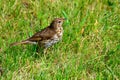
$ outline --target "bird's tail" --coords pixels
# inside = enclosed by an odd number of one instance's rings
[[[10,47],[22,44],[29,44],[31,42],[27,40],[24,40],[24,41],[12,43],[11,42]]]

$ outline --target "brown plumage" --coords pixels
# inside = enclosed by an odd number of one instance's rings
[[[36,33],[31,37],[27,39],[20,42],[16,42],[11,44],[10,46],[13,46],[21,44],[30,44],[28,43],[33,44],[39,43],[37,44],[41,47],[42,47],[46,48],[56,43],[60,40],[62,39],[63,31],[62,25],[64,20],[66,19],[62,18],[55,18],[50,25],[39,32]]]

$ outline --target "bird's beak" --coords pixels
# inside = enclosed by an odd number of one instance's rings
[[[65,18],[63,18],[63,21],[68,20]]]

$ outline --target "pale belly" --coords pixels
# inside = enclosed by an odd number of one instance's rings
[[[58,33],[54,35],[51,39],[45,41],[41,41],[37,43],[42,47],[47,48],[53,45],[58,42],[62,39],[63,31],[62,27],[57,31]]]
[[[45,43],[44,47],[47,48],[53,45],[58,42],[60,41],[57,39],[53,39],[55,40],[49,40],[49,41]]]
[[[62,39],[62,33],[60,36],[56,35],[54,35],[54,37],[52,39],[44,41],[42,41],[38,44],[41,44],[39,45],[45,48],[47,48],[53,45],[58,42]]]

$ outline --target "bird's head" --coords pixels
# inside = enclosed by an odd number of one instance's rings
[[[57,29],[57,28],[62,27],[62,25],[65,19],[63,18],[55,18],[50,25],[50,27]]]

